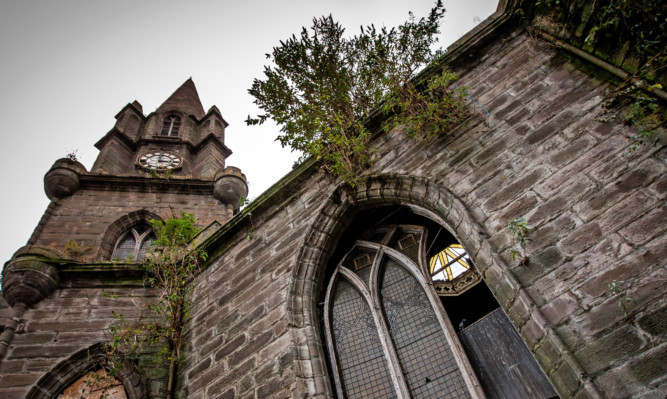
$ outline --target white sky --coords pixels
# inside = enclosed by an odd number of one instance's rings
[[[229,125],[226,131],[226,144],[234,153],[227,161],[227,165],[240,167],[248,179],[251,199],[256,197],[290,170],[297,156],[274,141],[278,131],[274,126],[247,127],[243,121],[249,114],[256,115],[257,109],[247,91],[254,78],[261,78],[266,56],[279,41],[300,32],[302,26],[310,27],[312,18],[332,14],[353,36],[360,25],[395,26],[408,19],[408,11],[413,11],[418,18],[427,15],[436,0],[284,0],[222,1],[52,0],[0,0],[0,104],[5,115],[0,118],[1,151],[4,162],[0,175],[3,186],[0,204],[5,213],[4,226],[0,231],[0,264],[9,260],[14,252],[27,242],[49,202],[43,190],[43,177],[55,160],[76,149],[80,160],[90,170],[98,152],[93,144],[113,127],[115,114],[128,103],[138,99],[146,115],[152,112],[189,77],[193,77],[205,110],[216,104]],[[445,48],[495,11],[497,0],[445,1],[446,14],[442,23],[440,44]]]

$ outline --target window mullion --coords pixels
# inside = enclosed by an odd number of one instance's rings
[[[381,249],[376,255],[375,261],[372,267],[370,282],[371,285],[369,289],[360,278],[355,273],[344,267],[340,267],[339,271],[361,292],[371,309],[373,318],[378,331],[378,335],[386,358],[388,362],[388,368],[391,374],[392,380],[398,399],[408,399],[411,397],[399,362],[397,353],[394,347],[388,328],[384,319],[382,309],[377,292],[377,270],[379,266],[379,260],[383,254]]]
[[[338,269],[336,269],[333,274],[328,286],[326,293],[324,305],[324,319],[326,339],[327,348],[330,354],[332,371],[334,378],[336,390],[341,396],[344,391],[343,389],[336,355],[332,333],[333,327],[331,323],[331,317],[332,305],[331,301],[332,293],[338,278]]]

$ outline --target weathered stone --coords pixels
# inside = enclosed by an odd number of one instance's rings
[[[52,265],[46,262],[27,256],[21,256],[10,261],[3,271],[2,290],[4,297],[11,306],[21,303],[27,305],[34,305],[50,295],[54,291],[58,284],[59,278],[59,274],[56,268]]]
[[[80,181],[80,175],[86,173],[85,167],[79,162],[67,158],[63,158],[56,161],[49,171],[46,174],[44,178],[44,186],[47,196],[53,201],[66,197],[71,195],[79,189]]]
[[[667,307],[664,306],[659,309],[643,316],[637,320],[637,324],[642,328],[642,330],[656,337],[664,336],[667,335]]]
[[[574,353],[589,374],[593,375],[613,364],[614,360],[625,357],[634,353],[642,346],[643,342],[638,335],[635,329],[629,326],[615,330],[609,334],[589,343],[584,348]]]

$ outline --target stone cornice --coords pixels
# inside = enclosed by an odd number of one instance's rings
[[[80,177],[80,190],[92,189],[99,190],[128,191],[138,191],[165,192],[183,194],[198,194],[213,195],[214,182],[209,180],[170,178],[150,177],[127,175],[82,174]]]

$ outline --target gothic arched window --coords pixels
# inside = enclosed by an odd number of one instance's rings
[[[367,240],[358,240],[337,266],[333,273],[326,292],[324,316],[325,332],[331,361],[337,391],[348,398],[467,398],[479,396],[479,385],[435,291],[427,288],[431,281],[423,238],[425,230],[422,226],[404,226],[377,228],[366,236]]]
[[[98,371],[92,371],[81,377],[65,389],[55,399],[70,399],[74,398],[79,399],[95,398],[124,399],[128,397],[123,386],[119,380],[111,376],[103,369]]]
[[[112,255],[112,259],[125,259],[142,260],[144,257],[147,249],[156,237],[152,230],[147,225],[137,225],[129,230],[121,236],[116,245]]]
[[[180,117],[175,115],[169,115],[164,119],[163,128],[161,134],[163,136],[177,137],[178,135],[180,125],[181,121]]]
[[[356,215],[341,238],[326,272],[322,314],[324,335],[336,393],[339,398],[524,398],[546,399],[558,397],[548,379],[474,266],[471,257],[451,233],[440,225],[401,206],[388,206],[363,211]]]

